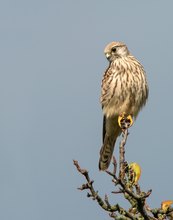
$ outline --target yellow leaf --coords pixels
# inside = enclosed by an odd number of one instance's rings
[[[161,210],[162,208],[165,212],[173,203],[173,200],[165,200],[167,201],[163,201],[161,204]]]
[[[137,184],[139,179],[141,175],[141,167],[138,165],[140,164],[138,164],[134,162],[129,164],[129,168],[134,172],[134,184]]]

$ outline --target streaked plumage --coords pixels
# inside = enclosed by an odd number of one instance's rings
[[[124,43],[118,42],[112,42],[106,46],[104,52],[106,56],[109,61],[109,66],[105,72],[102,82],[101,95],[101,102],[104,116],[103,119],[103,145],[100,151],[99,170],[106,170],[110,163],[112,156],[115,144],[117,137],[121,134],[121,130],[118,124],[118,116],[125,112],[127,115],[131,115],[136,118],[140,110],[145,104],[148,97],[148,87],[146,79],[145,72],[143,67],[135,57],[131,55],[127,47]]]

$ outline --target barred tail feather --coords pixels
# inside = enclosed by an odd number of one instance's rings
[[[115,138],[113,139],[110,137],[106,135],[105,136],[105,137],[103,145],[100,151],[99,167],[99,171],[100,170],[104,171],[105,170],[109,167],[113,153],[114,149],[115,142],[116,140]]]

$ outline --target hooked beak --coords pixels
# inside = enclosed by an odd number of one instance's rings
[[[105,55],[108,60],[109,60],[109,59],[111,55],[109,52],[106,52]]]

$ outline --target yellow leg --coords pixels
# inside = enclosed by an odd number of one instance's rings
[[[133,124],[133,120],[132,115],[127,115],[125,112],[123,113],[120,115],[119,115],[118,119],[118,123],[121,129],[126,129],[132,126]]]

